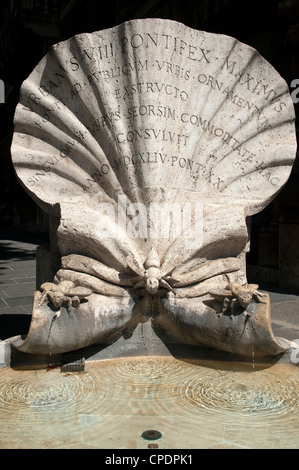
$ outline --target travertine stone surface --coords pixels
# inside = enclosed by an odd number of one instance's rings
[[[155,19],[131,21],[115,28],[89,34],[82,34],[54,46],[23,84],[15,119],[15,131],[13,143],[13,159],[17,173],[27,188],[44,203],[52,205],[84,196],[92,200],[110,200],[118,192],[129,191],[138,200],[151,197],[147,188],[163,191],[171,189],[196,192],[198,197],[216,202],[239,201],[249,204],[251,212],[264,206],[282,186],[288,177],[295,153],[294,112],[286,84],[275,70],[253,49],[230,37],[193,30],[177,22]]]
[[[273,354],[283,349],[271,333],[270,308],[266,300],[254,293],[247,306],[239,300],[247,295],[245,259],[249,246],[246,218],[264,208],[275,196],[288,179],[296,153],[293,105],[285,82],[269,63],[255,50],[231,37],[193,30],[177,22],[159,19],[132,20],[114,28],[89,34],[81,34],[54,46],[22,85],[19,104],[16,110],[12,156],[17,175],[26,189],[42,208],[61,220],[57,232],[57,246],[61,256],[61,267],[53,280],[59,292],[65,280],[81,292],[92,291],[92,295],[81,299],[77,307],[68,299],[68,309],[61,304],[58,316],[51,300],[53,293],[36,295],[34,317],[41,316],[20,349],[36,352],[77,349],[105,338],[111,321],[111,334],[122,335],[123,329],[150,318],[167,341],[201,344],[243,354],[251,354],[243,332],[255,328],[254,341],[272,345],[255,349]],[[75,329],[63,345],[63,327],[54,328],[55,322],[63,322],[72,309],[75,320],[66,319],[67,331]],[[101,325],[93,319],[105,318],[104,336],[89,325]],[[48,326],[43,334],[38,347],[33,344],[45,322]],[[252,321],[252,317],[262,315],[267,321]],[[59,347],[53,333],[59,331]],[[107,314],[108,303],[113,303],[113,309]],[[124,315],[123,301],[129,302]],[[217,292],[224,292],[228,295],[219,298]],[[82,333],[82,324],[86,324],[86,332]]]

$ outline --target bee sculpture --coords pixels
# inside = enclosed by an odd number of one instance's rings
[[[42,294],[39,306],[48,297],[57,310],[64,304],[70,312],[72,306],[78,308],[81,301],[94,292],[104,295],[121,295],[130,294],[132,289],[137,291],[142,288],[142,294],[147,292],[151,297],[160,293],[164,295],[166,291],[170,292],[178,298],[192,298],[209,295],[222,304],[222,313],[231,312],[232,315],[241,309],[246,310],[247,306],[254,300],[260,300],[262,294],[257,291],[259,285],[251,284],[240,284],[233,281],[232,273],[239,270],[239,261],[231,258],[219,260],[210,260],[194,269],[181,274],[176,273],[177,264],[175,259],[167,259],[161,263],[160,258],[155,248],[151,248],[144,262],[134,253],[126,257],[125,267],[130,269],[131,274],[124,274],[96,260],[91,261],[83,255],[68,255],[62,259],[63,269],[56,274],[57,283],[44,283],[41,287]],[[76,283],[66,278],[73,269],[82,277],[85,273],[92,276],[92,283],[81,286],[79,277]],[[225,272],[228,283],[224,288],[213,286],[214,277]],[[84,282],[89,282],[88,277]]]
[[[164,273],[161,269],[161,265],[159,256],[155,249],[152,248],[144,263],[144,270],[140,269],[140,266],[132,263],[132,260],[128,260],[128,264],[133,271],[140,276],[134,279],[138,281],[134,286],[134,288],[140,288],[144,287],[148,293],[152,295],[157,294],[160,288],[164,288],[173,292],[175,292],[166,280],[171,278],[166,275],[170,273]]]
[[[46,282],[41,285],[40,289],[42,293],[38,306],[41,306],[44,301],[48,297],[55,309],[59,310],[61,306],[66,305],[68,313],[70,313],[72,307],[78,308],[81,301],[92,294],[92,290],[81,286],[77,286],[73,281],[64,280],[57,284]],[[60,312],[58,312],[56,317],[60,317]]]
[[[259,300],[265,295],[257,290],[259,286],[256,284],[249,284],[245,286],[241,285],[237,283],[229,283],[225,289],[214,289],[209,291],[209,294],[216,299],[223,302],[222,310],[223,314],[230,310],[231,312],[230,318],[234,314],[237,306],[239,305],[242,309],[246,309],[251,302],[255,298]]]

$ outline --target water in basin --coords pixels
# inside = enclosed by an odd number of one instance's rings
[[[159,431],[161,437],[154,442],[161,449],[240,448],[299,448],[299,367],[287,364],[278,364],[267,367],[249,364],[177,359],[173,357],[149,356],[86,362],[85,372],[63,373],[59,367],[49,370],[15,370],[8,368],[0,369],[0,448],[21,449],[31,448],[56,449],[62,448],[137,449],[148,448],[149,442],[142,437],[145,430],[152,429]]]

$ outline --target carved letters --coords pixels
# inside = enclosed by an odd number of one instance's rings
[[[191,30],[181,25],[180,34],[173,34],[174,27],[167,25],[154,32],[143,28],[131,33],[130,29],[115,33],[118,28],[88,35],[81,35],[53,47],[49,54],[52,64],[44,73],[38,72],[39,80],[32,89],[30,82],[23,85],[23,112],[33,116],[31,125],[43,132],[45,143],[52,126],[60,125],[71,110],[71,130],[55,144],[55,152],[43,157],[37,152],[26,153],[26,159],[33,167],[32,174],[26,173],[25,185],[31,188],[41,187],[63,162],[73,161],[81,150],[91,152],[92,141],[103,142],[108,134],[111,141],[108,159],[103,158],[90,167],[80,183],[82,193],[95,193],[100,191],[97,182],[118,172],[140,173],[142,167],[154,168],[167,167],[173,177],[184,171],[187,188],[197,191],[203,181],[219,194],[226,190],[231,180],[223,175],[224,170],[215,171],[213,165],[222,161],[225,155],[230,154],[232,171],[239,174],[241,183],[239,192],[250,190],[251,174],[255,174],[272,187],[274,193],[283,183],[286,178],[267,170],[269,166],[256,136],[263,131],[273,132],[289,106],[283,85],[271,73],[257,74],[256,69],[262,69],[252,62],[264,61],[256,51],[226,36],[223,49],[217,35]],[[90,96],[93,101],[94,113],[88,109]],[[78,123],[74,117],[78,115]]]

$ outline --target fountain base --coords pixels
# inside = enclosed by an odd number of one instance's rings
[[[153,446],[144,436],[145,430],[156,430],[160,437],[154,441],[156,449],[243,448],[297,448],[299,436],[298,420],[299,386],[299,369],[290,364],[262,365],[246,363],[188,358],[177,358],[170,356],[151,356],[129,357],[100,360],[87,360],[84,372],[63,373],[60,368],[24,370],[7,367],[1,370],[0,399],[0,417],[2,425],[0,432],[0,447],[14,449],[42,448],[47,449],[91,448],[104,449],[145,449]]]

